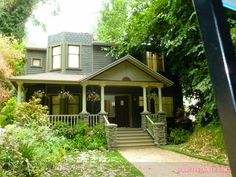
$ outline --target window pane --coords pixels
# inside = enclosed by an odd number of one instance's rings
[[[69,46],[69,54],[79,54],[79,46]]]
[[[41,61],[42,60],[33,58],[32,61],[32,66],[40,67],[41,65]]]
[[[68,67],[71,68],[79,68],[79,55],[69,55],[68,58]]]
[[[59,46],[55,47],[53,47],[52,55],[60,55],[61,53],[61,47]]]
[[[53,56],[53,69],[56,69],[61,68],[61,60],[60,55],[56,56]]]
[[[52,104],[60,104],[60,100],[58,96],[52,96]]]

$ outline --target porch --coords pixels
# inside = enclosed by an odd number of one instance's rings
[[[154,114],[146,113],[142,115],[142,126],[140,129],[134,128],[123,128],[121,129],[117,127],[117,124],[110,123],[106,114],[97,114],[77,115],[49,115],[50,125],[54,124],[58,122],[62,122],[74,127],[79,120],[84,120],[92,127],[98,124],[104,124],[106,132],[108,146],[109,150],[124,147],[150,146],[154,146],[154,145],[158,146],[166,144],[166,120],[165,113]],[[123,133],[120,135],[118,134]],[[126,133],[129,132],[129,134]]]

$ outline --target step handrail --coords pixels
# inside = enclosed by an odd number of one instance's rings
[[[106,115],[103,115],[104,120],[106,125],[110,125],[110,121],[109,123],[108,119]]]
[[[146,116],[145,116],[147,121],[146,122],[146,128],[147,132],[151,135],[153,139],[155,139],[154,134],[154,128],[153,128],[155,124],[147,114]]]

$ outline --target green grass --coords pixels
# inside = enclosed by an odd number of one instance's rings
[[[103,151],[93,150],[95,151],[74,152],[68,155],[66,159],[61,163],[53,170],[49,171],[50,176],[57,177],[64,177],[62,176],[71,177],[77,176],[106,177],[110,177],[114,176],[119,177],[143,177],[144,175],[136,168],[125,159],[119,152],[113,151]]]
[[[196,127],[188,142],[182,144],[176,145],[172,145],[162,146],[161,148],[177,152],[193,157],[213,162],[218,164],[227,165],[229,164],[227,156],[225,151],[223,135],[221,127],[218,125],[210,124],[204,127]]]

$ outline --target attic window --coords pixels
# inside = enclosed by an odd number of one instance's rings
[[[68,68],[80,68],[80,47],[78,46],[73,45],[69,45],[68,48]]]
[[[39,58],[32,58],[32,61],[31,66],[34,67],[41,67],[42,63],[41,65],[41,59]]]

